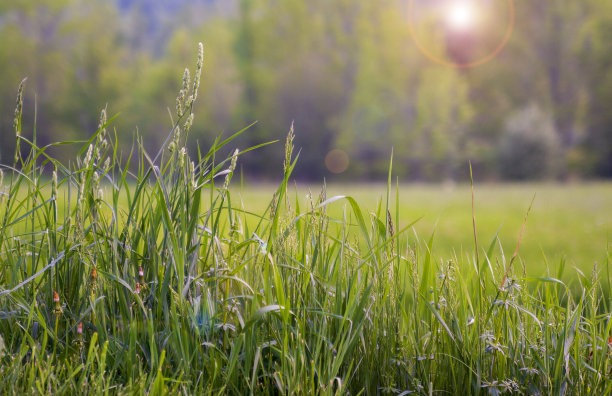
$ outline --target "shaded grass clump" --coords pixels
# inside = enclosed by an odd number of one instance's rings
[[[134,158],[120,158],[117,142],[108,132],[106,114],[103,110],[99,128],[69,165],[46,154],[48,149],[22,136],[19,105],[15,124],[18,146],[13,166],[4,166],[4,183],[0,183],[0,373],[6,393],[51,393],[165,394],[423,394],[464,392],[470,394],[602,394],[611,392],[610,357],[612,346],[609,302],[603,298],[600,285],[609,283],[596,266],[590,276],[581,276],[580,288],[569,288],[561,281],[562,267],[556,277],[528,278],[515,263],[516,254],[507,260],[495,237],[484,250],[476,244],[474,257],[451,257],[439,263],[432,260],[434,237],[421,241],[399,217],[399,194],[392,191],[391,174],[376,212],[366,213],[351,196],[327,196],[325,187],[303,207],[289,196],[287,186],[297,159],[293,152],[293,128],[287,138],[283,180],[263,213],[252,213],[232,199],[229,188],[241,151],[219,158],[221,153],[241,132],[215,143],[206,151],[190,157],[185,147],[202,64],[201,47],[193,83],[186,71],[178,98],[176,120],[164,148],[153,157],[137,142]],[[344,203],[343,216],[330,217],[327,207]]]

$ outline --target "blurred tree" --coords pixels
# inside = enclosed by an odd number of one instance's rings
[[[371,3],[361,3],[361,10],[354,22],[355,47],[357,55],[352,93],[347,97],[348,103],[337,122],[339,133],[335,143],[347,152],[352,160],[349,171],[351,175],[360,175],[370,178],[383,174],[388,166],[388,162],[392,147],[396,148],[397,158],[405,158],[410,149],[407,145],[411,131],[409,126],[414,117],[414,69],[413,54],[404,50],[410,39],[406,25],[402,18],[391,5],[393,1],[384,1],[381,7]],[[400,172],[406,171],[400,167]]]
[[[8,67],[0,77],[0,86],[14,86],[24,75],[29,77],[24,113],[25,133],[30,134],[36,121],[39,144],[44,145],[54,141],[81,138],[96,131],[100,109],[111,101],[118,102],[127,84],[122,76],[125,65],[121,49],[116,47],[118,27],[112,22],[116,20],[116,13],[102,1],[73,0],[53,2],[20,2],[13,5],[2,28],[2,36],[9,39],[0,41],[0,57]],[[14,94],[2,93],[2,136],[9,136],[13,118],[8,116],[13,105],[7,105],[14,100]],[[36,100],[37,110],[33,111],[32,103]],[[3,159],[9,155],[3,148]]]
[[[469,99],[469,87],[464,78],[454,69],[438,67],[424,71],[419,78],[420,82],[417,93],[416,115],[414,135],[415,140],[413,150],[411,150],[412,158],[420,159],[423,175],[427,180],[455,179],[457,169],[467,159],[465,155],[466,137],[469,124],[473,115],[473,109]]]
[[[237,43],[238,66],[242,79],[243,117],[250,114],[252,118],[244,118],[245,123],[256,118],[259,124],[247,134],[249,144],[284,138],[293,120],[296,128],[296,145],[303,150],[301,160],[294,174],[303,178],[319,178],[325,171],[323,163],[335,134],[330,120],[341,111],[347,91],[343,79],[343,60],[338,58],[339,49],[336,34],[332,28],[342,14],[328,12],[332,8],[339,5],[320,0],[309,2],[251,2],[246,0],[241,3],[240,32]],[[255,153],[245,158],[251,171],[277,173],[277,164],[282,161],[282,150],[267,147],[264,152]]]
[[[387,167],[391,147],[395,147],[396,170],[398,174],[417,179],[441,180],[454,177],[472,111],[469,99],[469,88],[464,78],[455,69],[432,64],[413,48],[409,50],[410,36],[406,23],[399,9],[398,2],[388,1],[382,4],[370,5],[360,21],[357,35],[360,39],[358,49],[360,54],[354,90],[340,123],[339,145],[347,151],[354,160],[351,169],[353,174],[371,177],[383,175]]]
[[[524,56],[517,57],[518,62],[529,62],[531,67],[514,65],[531,83],[539,81],[545,84],[539,102],[542,107],[551,109],[555,128],[559,135],[562,151],[560,155],[564,157],[582,140],[580,118],[582,94],[586,76],[583,72],[577,51],[580,28],[587,22],[586,4],[582,2],[569,2],[561,0],[540,0],[534,2],[518,4],[519,15],[517,19],[517,39],[523,41]],[[525,92],[523,102],[533,100],[534,96],[528,97]]]
[[[519,180],[552,178],[556,176],[559,168],[560,160],[559,156],[560,148],[560,139],[555,129],[552,117],[544,112],[534,103],[512,115],[507,121],[498,145],[499,169],[500,174],[505,178]]]
[[[612,39],[612,4],[605,2],[590,2],[592,14],[597,16],[584,29],[582,50],[582,60],[581,64],[588,82],[588,91],[589,101],[587,113],[588,125],[587,129],[588,133],[585,142],[589,157],[585,160],[596,176],[612,177],[612,113],[611,109],[612,99]]]
[[[66,19],[65,12],[72,1],[25,1],[12,4],[5,11],[3,22],[0,26],[0,61],[3,66],[3,71],[0,75],[0,86],[5,87],[0,95],[1,110],[0,132],[3,142],[0,152],[0,160],[6,161],[13,156],[14,139],[13,121],[16,87],[23,77],[29,77],[26,87],[24,110],[24,134],[30,137],[34,120],[34,102],[38,102],[37,125],[44,126],[54,118],[50,116],[58,108],[52,100],[67,84],[65,72],[69,65],[60,53],[64,47],[56,38],[61,34],[61,29]],[[40,128],[39,137],[44,138],[44,128]]]
[[[278,0],[183,0],[161,1],[123,0],[109,3],[103,0],[25,0],[0,4],[0,58],[0,162],[11,162],[14,137],[12,126],[16,87],[23,76],[29,76],[24,114],[25,132],[31,131],[34,120],[33,102],[37,103],[38,138],[41,143],[86,137],[96,129],[100,109],[108,105],[110,115],[121,113],[114,123],[123,148],[128,147],[136,127],[145,138],[148,151],[157,150],[168,132],[184,67],[194,63],[194,50],[199,40],[205,43],[205,67],[191,136],[204,146],[220,133],[231,133],[259,119],[259,123],[238,143],[243,147],[285,137],[291,121],[295,121],[297,147],[303,149],[295,176],[318,179],[329,174],[323,162],[328,151],[337,148],[347,151],[352,161],[344,177],[378,178],[386,172],[391,147],[395,148],[396,172],[405,178],[435,180],[465,177],[465,161],[470,158],[479,177],[498,178],[502,153],[519,152],[527,136],[508,132],[508,115],[533,102],[540,113],[551,116],[562,160],[584,175],[612,176],[612,113],[606,108],[612,99],[612,50],[610,46],[612,3],[593,0],[569,3],[558,0],[538,0],[528,3],[516,2],[516,24],[511,41],[497,57],[475,69],[456,70],[439,65],[417,50],[410,35],[405,0],[312,0],[304,3]],[[470,35],[469,52],[464,49],[465,40],[448,37],[451,33],[420,14],[417,29],[423,45],[442,58],[468,59],[485,54],[498,43],[504,31],[501,21],[508,16],[504,4],[490,2],[500,13]],[[277,177],[283,154],[282,143],[256,151],[243,159],[244,169],[265,177]]]

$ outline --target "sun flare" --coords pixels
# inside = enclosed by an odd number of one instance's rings
[[[475,24],[477,19],[477,12],[475,6],[470,2],[462,0],[460,1],[455,1],[448,7],[447,14],[447,23],[453,28],[459,30],[464,30],[472,28]]]

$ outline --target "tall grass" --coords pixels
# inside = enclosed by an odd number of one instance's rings
[[[422,241],[398,215],[400,198],[392,183],[391,165],[386,191],[376,211],[368,214],[349,196],[327,197],[325,187],[303,207],[287,191],[295,161],[292,128],[287,139],[283,179],[264,213],[251,213],[234,198],[229,189],[241,152],[218,158],[242,131],[191,157],[185,147],[203,59],[200,51],[193,84],[187,71],[178,98],[176,120],[163,148],[154,155],[147,153],[138,138],[133,155],[122,159],[103,110],[98,131],[86,142],[75,160],[65,163],[46,154],[51,146],[41,147],[21,134],[21,88],[15,124],[18,147],[13,166],[4,166],[4,183],[0,183],[0,373],[4,393],[119,394],[431,394],[606,394],[612,389],[610,370],[612,344],[609,302],[602,298],[601,285],[610,286],[608,264],[582,276],[578,294],[561,281],[562,265],[555,277],[528,278],[515,258],[506,258],[495,237],[485,249],[476,248],[472,257],[451,257],[441,263],[432,261],[434,235]],[[345,205],[342,217],[332,219],[327,212],[329,205]]]

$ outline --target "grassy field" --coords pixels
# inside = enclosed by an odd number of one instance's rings
[[[18,158],[19,173],[7,172],[2,185],[0,243],[0,371],[8,393],[107,394],[432,394],[462,391],[471,394],[606,394],[612,390],[612,324],[609,299],[603,297],[610,288],[606,232],[609,225],[611,185],[514,185],[477,186],[476,210],[480,244],[477,255],[472,247],[471,191],[469,187],[409,186],[396,190],[390,185],[331,185],[324,189],[288,188],[293,162],[292,136],[288,137],[284,179],[276,186],[230,186],[238,155],[213,164],[212,159],[220,144],[192,162],[175,135],[172,148],[156,166],[142,162],[134,175],[118,165],[103,127],[70,169],[49,157],[56,171],[51,179],[43,178],[37,159],[45,153],[34,147],[27,158]],[[582,271],[553,272],[541,278],[544,267],[541,250],[553,260],[575,252]],[[533,193],[543,198],[533,206],[519,256],[510,258]],[[490,242],[502,222],[501,249]],[[437,235],[429,238],[435,223]]]
[[[220,160],[217,152],[234,139],[221,140],[192,159],[184,148],[197,86],[185,86],[178,99],[176,123],[159,155],[138,151],[139,162],[131,167],[117,158],[117,144],[107,132],[104,112],[99,129],[70,164],[47,156],[45,151],[21,136],[20,105],[16,115],[17,152],[13,167],[4,167],[4,181],[0,186],[0,376],[5,394],[201,394],[205,395],[248,394],[276,395],[467,394],[479,395],[522,394],[557,395],[610,394],[612,390],[612,325],[607,230],[610,224],[610,184],[573,185],[477,186],[476,217],[480,248],[472,249],[471,196],[469,188],[403,187],[397,193],[392,185],[335,185],[306,196],[306,187],[289,188],[295,160],[292,133],[286,138],[283,180],[277,186],[239,187],[232,180],[241,152]],[[554,269],[548,276],[539,276],[545,267],[540,250],[550,257],[551,268],[562,255],[584,271]],[[532,193],[539,194],[527,223],[520,257],[512,255]],[[500,250],[492,237],[503,222]],[[54,170],[52,178],[45,177],[44,168]],[[437,222],[437,236],[428,236]]]
[[[520,259],[524,261],[527,273],[533,276],[541,276],[549,271],[555,275],[562,259],[566,262],[565,280],[571,281],[576,275],[573,266],[586,273],[590,273],[595,263],[604,264],[612,241],[612,183],[549,184],[543,183],[508,184],[479,184],[476,180],[475,193],[476,224],[481,245],[487,245],[499,230],[499,240],[506,255],[511,256],[515,249],[523,221],[532,199],[535,195],[533,206],[528,218],[520,250]],[[420,219],[413,229],[421,240],[426,240],[435,231],[433,255],[438,261],[458,256],[473,255],[474,249],[470,185],[422,185],[400,185],[399,192],[400,201],[399,208],[400,227],[415,220]],[[356,184],[328,184],[327,189],[328,196],[349,195],[355,198],[366,212],[375,212],[380,202],[386,200],[386,186],[382,184]],[[239,195],[245,208],[257,212],[266,208],[275,186],[247,184],[244,188],[235,190]],[[322,185],[300,185],[289,190],[292,197],[299,197],[304,208],[307,194],[318,195]],[[340,217],[344,204],[330,205],[329,215]],[[413,233],[410,240],[417,240]],[[395,199],[395,190],[390,198]]]

